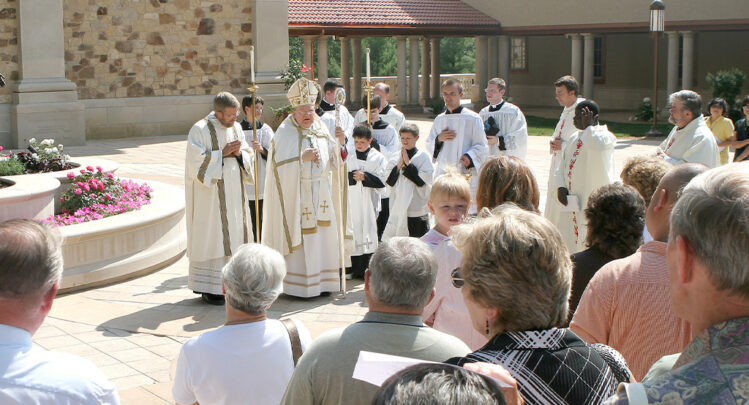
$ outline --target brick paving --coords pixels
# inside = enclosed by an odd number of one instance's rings
[[[190,337],[220,326],[224,321],[224,308],[202,304],[197,296],[187,289],[187,259],[183,257],[170,265],[147,276],[105,287],[58,297],[48,318],[34,337],[35,344],[46,349],[72,353],[87,358],[96,364],[118,387],[123,404],[171,404],[171,382],[181,344]],[[152,137],[88,141],[85,146],[65,148],[72,157],[85,156],[109,159],[120,163],[117,175],[161,182],[183,187],[186,136]],[[338,294],[311,299],[300,299],[282,295],[269,311],[269,318],[293,317],[303,321],[314,337],[327,330],[347,325],[360,319],[367,310],[361,281],[352,280],[346,298]],[[549,166],[548,137],[529,137],[527,162],[536,176],[542,195],[541,207],[544,206]],[[619,168],[629,156],[653,153],[659,140],[645,139],[620,139],[616,149],[616,160]],[[431,119],[417,117],[414,121],[420,128],[422,146],[431,128]]]

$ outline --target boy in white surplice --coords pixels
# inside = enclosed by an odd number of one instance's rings
[[[351,266],[346,273],[364,279],[364,273],[368,266],[370,257],[378,245],[377,225],[376,218],[380,200],[380,191],[385,188],[384,180],[386,165],[386,160],[384,156],[371,146],[372,136],[370,128],[365,124],[359,124],[353,129],[354,150],[350,150],[346,160],[349,186],[348,198],[351,209],[353,226],[354,248],[351,259]]]
[[[391,188],[390,206],[393,207],[382,237],[383,241],[396,236],[407,236],[419,238],[429,231],[428,210],[427,203],[430,193],[434,169],[430,158],[427,153],[416,148],[416,143],[419,137],[419,130],[417,126],[411,123],[406,123],[400,129],[400,139],[403,146],[397,159],[389,162],[387,172],[387,183]]]

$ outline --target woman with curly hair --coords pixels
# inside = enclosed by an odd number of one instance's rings
[[[480,172],[476,197],[478,210],[485,208],[492,209],[506,202],[512,202],[526,210],[538,213],[540,194],[536,180],[530,168],[523,161],[516,157],[506,156],[499,156],[487,159],[482,166]]]
[[[642,234],[644,226],[645,204],[641,196],[635,188],[618,183],[614,183],[599,188],[589,197],[588,204],[585,210],[585,215],[587,219],[587,236],[586,243],[588,249],[571,255],[573,266],[573,279],[570,300],[570,318],[574,312],[588,283],[595,273],[604,265],[610,261],[628,256],[634,253],[642,243]]]

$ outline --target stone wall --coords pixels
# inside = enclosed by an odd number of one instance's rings
[[[11,83],[18,80],[18,52],[17,41],[18,36],[17,5],[16,0],[0,0],[0,72],[6,77],[6,87],[0,89],[0,103],[12,103],[12,92],[10,88]]]
[[[162,96],[208,95],[224,90],[244,93],[250,74],[249,47],[252,43],[252,9],[248,0],[237,0],[232,2],[192,0],[64,0],[65,57],[66,77],[77,85],[80,99],[89,99]]]

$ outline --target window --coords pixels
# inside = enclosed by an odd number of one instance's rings
[[[511,37],[511,64],[510,69],[516,71],[527,71],[527,38],[523,37]]]
[[[594,57],[593,64],[594,78],[596,82],[603,82],[604,78],[605,66],[604,60],[605,54],[605,37],[594,37]]]

